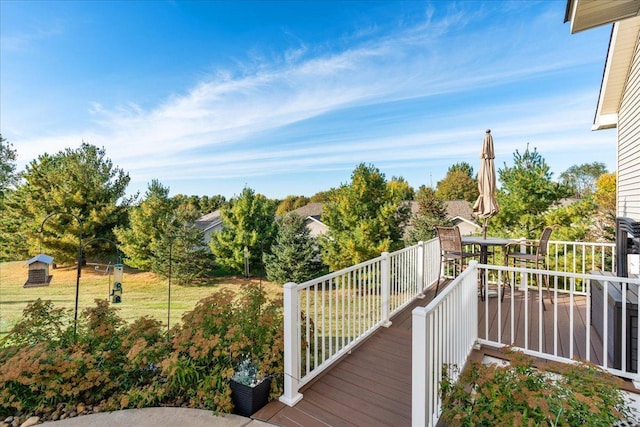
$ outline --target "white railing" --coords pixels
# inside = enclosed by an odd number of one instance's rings
[[[568,362],[584,353],[583,359],[600,365],[617,375],[638,381],[639,362],[631,359],[631,350],[638,354],[638,344],[616,339],[637,330],[637,297],[640,280],[616,278],[611,275],[615,261],[615,247],[611,244],[552,241],[549,246],[548,271],[503,266],[503,254],[500,247],[486,265],[473,263],[424,309],[414,311],[413,338],[414,378],[425,378],[425,382],[413,381],[412,416],[414,425],[429,425],[439,414],[439,386],[442,364],[455,364],[462,367],[474,341],[494,347],[513,345],[530,354],[547,359]],[[284,393],[279,400],[293,407],[302,397],[299,390],[378,328],[390,325],[390,318],[417,298],[422,297],[424,290],[436,282],[440,273],[440,248],[436,239],[413,246],[301,284],[287,283],[284,288]],[[602,296],[616,291],[625,297],[617,309],[623,320],[614,324],[613,309],[601,299],[600,305],[591,303],[594,286]],[[567,316],[560,317],[559,304],[551,304],[548,294],[546,307],[542,305],[543,288],[536,285],[548,276],[554,302],[562,297],[569,307]],[[501,295],[507,289],[505,301],[498,304],[501,298],[489,297],[482,302],[477,295],[477,268],[482,272],[487,289],[485,295]],[[516,316],[524,318],[522,342],[516,342]],[[591,349],[595,345],[604,356],[617,351],[618,359],[606,356],[600,361],[594,359]],[[483,325],[476,322],[478,303],[484,304]],[[517,294],[525,300],[522,311],[514,311]],[[591,327],[594,318],[599,322],[599,334],[596,339]],[[495,313],[501,321],[489,323]],[[560,349],[561,341],[568,349]]]
[[[478,271],[476,262],[472,261],[468,268],[459,276],[426,307],[415,308],[412,313],[412,426],[436,426],[440,411],[440,386],[443,376],[442,367],[456,367],[462,369],[478,338],[478,301]]]
[[[437,280],[439,272],[439,244],[437,238],[391,253],[384,253],[379,257],[301,284],[287,283],[284,288],[284,361],[285,367],[284,394],[279,400],[291,406],[298,402],[302,397],[298,390],[381,326],[389,326],[391,317],[416,298],[422,296],[425,289]]]
[[[640,359],[638,351],[638,297],[640,290],[640,279],[615,277],[612,273],[579,274],[479,264],[479,268],[487,276],[497,277],[497,285],[492,285],[485,279],[486,292],[498,296],[485,298],[483,322],[479,330],[479,343],[493,347],[514,346],[528,354],[548,360],[570,363],[577,359],[594,363],[616,375],[636,381],[640,380]],[[515,286],[513,278],[522,275],[534,278],[524,292]],[[503,300],[499,297],[505,292]]]
[[[605,243],[562,241],[549,241],[547,251],[546,264],[548,270],[567,273],[588,274],[595,272],[614,272],[616,264],[615,243]],[[488,258],[488,264],[499,266],[504,265],[504,247],[492,247],[493,251]],[[522,275],[515,280],[524,288],[531,285],[535,285],[535,281],[531,281],[529,276]],[[522,245],[518,251],[535,253],[536,247]],[[557,284],[560,292],[569,292],[568,288],[562,281]],[[582,292],[582,281],[580,278],[576,283],[576,292]],[[488,275],[489,283],[496,283],[497,279],[495,275]],[[479,249],[472,245],[467,245],[466,251],[476,251]],[[519,267],[526,268],[531,266],[523,263]]]
[[[550,270],[568,273],[587,274],[594,271],[609,272],[614,272],[616,264],[615,253],[615,243],[574,242],[560,241],[549,241],[548,249],[547,262]]]

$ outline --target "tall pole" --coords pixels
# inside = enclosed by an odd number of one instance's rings
[[[172,254],[173,240],[170,240],[169,253],[169,260],[168,283],[168,296],[167,319],[167,333],[169,336],[170,326],[170,315],[171,293],[171,287],[172,265]]]
[[[54,212],[45,217],[41,224],[40,233],[42,234],[44,225],[47,220],[53,216],[58,215],[68,215],[74,218],[79,224],[78,247],[77,271],[76,280],[75,300],[74,321],[74,342],[76,341],[77,335],[77,321],[78,309],[79,287],[80,278],[81,274],[82,256],[82,238],[83,224],[81,219],[76,215],[71,213],[65,212]]]
[[[78,247],[77,272],[76,280],[75,299],[74,322],[74,343],[77,338],[77,324],[78,310],[79,290],[79,286],[81,273],[82,259],[82,252],[83,248],[81,239],[80,238]]]

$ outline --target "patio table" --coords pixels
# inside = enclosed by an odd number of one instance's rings
[[[480,264],[487,264],[488,258],[488,247],[504,247],[508,244],[516,241],[512,239],[494,237],[470,236],[462,236],[462,245],[476,245],[480,247]],[[484,284],[485,277],[482,273],[480,278],[481,292],[481,301],[485,298],[484,294],[485,282]]]

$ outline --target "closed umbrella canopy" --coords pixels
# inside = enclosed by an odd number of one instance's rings
[[[489,128],[484,137],[482,149],[480,156],[481,161],[478,176],[478,184],[479,196],[474,205],[473,210],[479,217],[484,219],[483,228],[483,234],[486,239],[486,229],[488,219],[497,214],[499,210],[499,206],[495,197],[496,179],[496,175],[494,161],[495,157],[493,139]]]

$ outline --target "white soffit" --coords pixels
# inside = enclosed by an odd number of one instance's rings
[[[584,30],[634,17],[640,16],[640,0],[569,0],[569,12],[565,19],[571,21],[571,34]]]
[[[617,123],[617,116],[636,47],[638,43],[640,31],[640,17],[620,21],[614,25],[604,72],[593,129],[597,130],[615,127]]]

